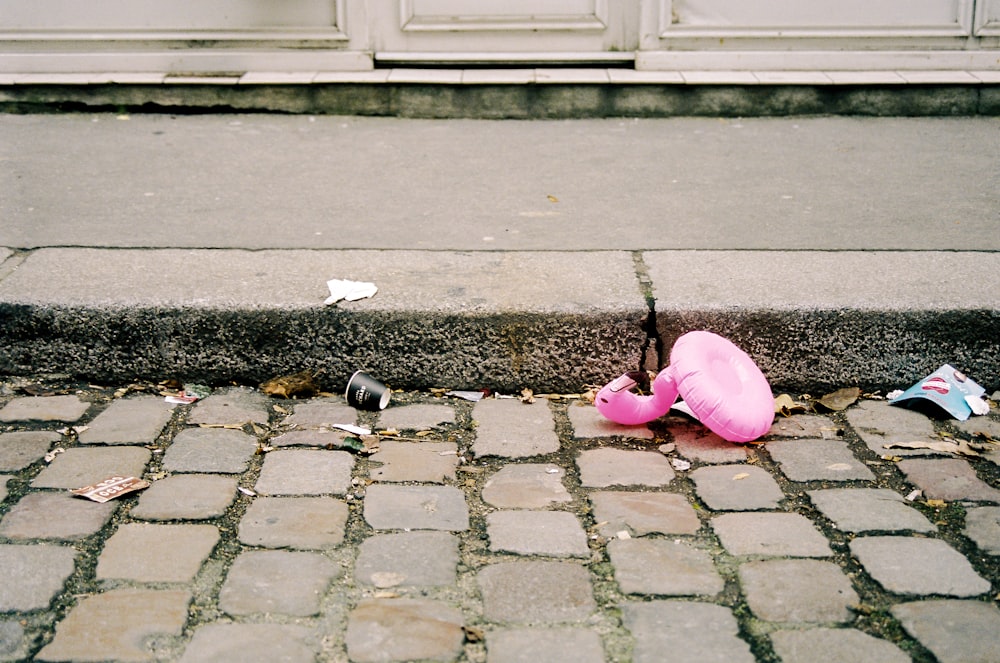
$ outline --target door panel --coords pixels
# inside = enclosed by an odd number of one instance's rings
[[[377,0],[369,4],[371,32],[376,53],[408,53],[418,62],[421,54],[452,54],[452,60],[475,59],[479,56],[494,58],[503,53],[519,54],[517,61],[559,59],[572,52],[575,59],[586,60],[589,53],[596,59],[605,59],[608,53],[618,53],[622,59],[629,59],[637,46],[638,0]]]

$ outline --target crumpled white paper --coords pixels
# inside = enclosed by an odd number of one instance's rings
[[[335,279],[326,282],[331,294],[324,302],[327,306],[333,304],[343,299],[347,301],[353,301],[374,296],[378,290],[374,283]]]

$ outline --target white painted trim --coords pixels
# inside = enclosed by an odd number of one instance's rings
[[[633,52],[618,51],[614,52],[601,51],[593,52],[588,51],[578,52],[569,51],[563,52],[508,52],[412,51],[377,51],[374,55],[375,61],[381,64],[439,64],[450,65],[473,64],[516,64],[540,62],[549,63],[631,63],[637,55]]]
[[[97,42],[155,42],[159,43],[170,42],[212,41],[233,42],[273,42],[277,41],[296,42],[342,42],[350,39],[346,33],[336,28],[324,29],[281,29],[272,30],[229,30],[225,31],[209,30],[196,30],[174,31],[170,30],[128,31],[107,30],[101,31],[68,30],[24,31],[0,32],[0,42],[24,43],[43,42],[78,42],[91,44]]]
[[[400,0],[400,29],[406,32],[445,32],[486,31],[602,31],[608,28],[608,0],[595,0],[593,14],[574,16],[546,16],[518,15],[453,17],[445,16],[417,16],[413,0]]]
[[[272,71],[298,72],[307,71],[358,71],[371,70],[373,66],[371,54],[359,51],[238,49],[164,49],[160,50],[80,51],[0,52],[0,73],[39,74],[64,74],[70,72],[88,74],[111,72],[179,72],[192,73],[223,72]]]
[[[954,37],[971,36],[973,29],[972,0],[957,0],[956,21],[935,26],[911,27],[890,25],[866,28],[848,28],[792,26],[762,28],[749,26],[729,25],[722,27],[689,26],[673,23],[672,17],[674,0],[658,0],[657,34],[661,40],[688,39],[741,39],[745,38],[760,39],[818,38],[841,39],[845,38]]]
[[[958,51],[676,51],[658,50],[654,51],[640,51],[636,54],[635,67],[639,70],[707,71],[711,70],[814,71],[975,70],[1000,70],[1000,50]]]
[[[1000,15],[1000,0],[978,0],[976,7],[973,34],[979,37],[993,37],[1000,36],[1000,19],[990,19],[988,12],[991,9],[995,9],[997,15]]]

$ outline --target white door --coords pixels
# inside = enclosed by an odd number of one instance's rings
[[[638,46],[639,0],[374,0],[368,3],[370,34],[376,62],[454,63],[499,62],[505,63],[590,62],[631,61]]]

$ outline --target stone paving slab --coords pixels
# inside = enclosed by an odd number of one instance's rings
[[[915,601],[896,605],[891,608],[892,613],[907,631],[936,656],[940,663],[985,663],[996,660],[997,653],[1000,649],[1000,610],[995,605],[978,601],[966,601],[946,599]]]
[[[590,616],[597,608],[586,568],[579,563],[566,561],[518,561],[497,563],[485,567],[478,572],[477,577],[482,597],[484,617],[492,622],[501,623],[564,622],[581,621]]]
[[[219,592],[219,608],[233,616],[274,613],[302,617],[307,617],[319,613],[321,601],[330,583],[339,573],[338,567],[329,559],[317,553],[293,551],[257,551],[252,550],[243,553],[234,561]]]
[[[748,456],[747,450],[744,446],[731,443],[712,433],[706,428],[700,425],[685,424],[680,426],[671,426],[670,430],[677,452],[683,457],[691,461],[710,464],[733,463],[745,462]]]
[[[354,569],[354,577],[357,582],[381,588],[401,586],[441,586],[455,584],[459,557],[458,541],[450,532],[416,531],[394,534],[376,534],[361,543]]]
[[[694,548],[684,542],[660,539],[626,539],[609,541],[608,553],[615,570],[615,578],[622,591],[627,594],[713,596],[722,591],[725,582],[716,569],[708,552]]]
[[[674,479],[676,475],[668,459],[659,453],[643,451],[631,451],[609,448],[581,451],[577,459],[582,485],[591,488],[604,488],[614,486],[632,486],[661,487],[669,485]]]
[[[909,663],[912,659],[904,652],[893,644],[857,630],[841,628],[837,629],[821,627],[801,630],[777,630],[769,636],[782,663],[814,663],[819,660],[828,663]]]
[[[906,503],[902,496],[888,489],[868,488],[846,488],[806,491],[816,507],[842,531],[857,533],[877,531],[901,531],[932,532],[937,529],[924,515]]]
[[[495,456],[507,458],[523,458],[553,453],[559,450],[559,441],[554,428],[554,421],[547,402],[541,399],[529,405],[516,399],[481,400],[474,405],[472,417],[477,423],[475,440],[472,449],[476,457]]]
[[[368,489],[365,499],[364,512],[365,519],[374,529],[424,529],[454,531],[466,530],[469,525],[469,513],[463,494],[456,488],[449,486],[416,486],[374,485]]]
[[[15,540],[43,539],[73,541],[80,540],[98,532],[111,518],[118,505],[113,502],[98,504],[74,497],[67,493],[35,492],[22,497],[0,520],[0,536]]]
[[[247,388],[237,387],[214,393],[196,403],[192,409],[187,421],[192,424],[234,425],[249,422],[260,424],[266,424],[270,418],[268,409],[269,399],[259,391]]]
[[[885,455],[902,456],[924,456],[934,453],[926,450],[914,449],[886,449],[885,445],[900,442],[935,441],[936,437],[932,421],[919,412],[896,406],[880,401],[864,401],[846,411],[847,420],[873,453],[881,457]]]
[[[291,415],[285,419],[285,423],[304,428],[314,428],[327,427],[337,424],[355,424],[358,417],[358,412],[347,404],[342,398],[321,398],[295,404]]]
[[[172,472],[220,473],[236,474],[247,470],[250,459],[256,451],[258,445],[255,439],[238,430],[203,428],[192,428],[178,432],[163,458],[163,469]]]
[[[71,423],[79,421],[91,406],[74,395],[60,395],[56,396],[22,397],[13,399],[0,409],[0,422],[17,422],[36,421],[49,422],[53,421]]]
[[[980,595],[990,590],[990,583],[977,574],[966,558],[941,540],[889,536],[857,537],[849,543],[851,551],[859,560],[866,571],[887,590],[903,595],[925,595],[932,594],[957,597],[970,597]]]
[[[35,488],[49,488],[74,489],[96,484],[110,477],[119,476],[141,476],[152,455],[151,451],[145,448],[124,446],[126,447],[83,447],[69,448],[59,455],[32,480],[31,486]]]
[[[172,417],[174,405],[164,401],[163,397],[155,396],[136,396],[115,401],[92,421],[87,429],[79,434],[81,444],[106,444],[110,445],[149,444],[154,441]]]
[[[552,464],[528,464],[507,465],[491,476],[484,484],[482,490],[482,499],[487,503],[498,508],[519,509],[546,508],[554,504],[569,502],[573,499],[563,484],[565,472],[562,468]]]
[[[359,663],[416,660],[451,661],[456,659],[461,651],[464,638],[462,627],[464,620],[462,613],[442,603],[419,599],[368,599],[363,601],[350,613],[346,635],[347,650],[351,660]]]
[[[773,477],[765,470],[759,467],[744,465],[720,465],[701,467],[695,470],[690,475],[695,484],[699,496],[712,510],[754,510],[775,509],[784,495]]]
[[[96,568],[96,579],[130,580],[147,583],[190,583],[198,572],[220,539],[219,529],[211,525],[187,524],[153,524],[127,523],[122,525],[105,543]]]
[[[270,548],[325,549],[336,547],[343,542],[349,513],[346,503],[332,497],[258,497],[249,506],[239,524],[239,540],[248,545]]]
[[[351,473],[354,466],[354,459],[349,453],[341,451],[297,450],[276,450],[267,454],[259,477],[255,485],[257,491],[266,495],[315,495],[330,494],[345,495],[351,486]]]
[[[787,623],[841,623],[849,621],[852,615],[850,608],[858,604],[859,596],[852,587],[850,580],[836,565],[830,562],[806,559],[779,559],[743,563],[739,568],[740,582],[746,594],[749,607],[757,617],[765,621]]]
[[[985,553],[991,555],[1000,555],[1000,507],[973,507],[966,511],[965,527],[963,533],[975,542],[978,547]]]
[[[896,464],[905,475],[907,480],[922,490],[925,497],[949,501],[964,500],[1000,503],[1000,491],[990,486],[977,477],[974,467],[967,461],[958,459],[905,459]]]
[[[191,641],[180,659],[181,663],[215,663],[238,660],[244,663],[271,663],[277,661],[284,663],[313,663],[316,659],[315,635],[310,628],[292,624],[249,624],[220,622],[207,624],[195,631]]]
[[[634,663],[681,663],[685,661],[695,661],[713,663],[751,663],[755,660],[747,644],[738,637],[739,626],[731,611],[723,606],[703,603],[670,600],[646,602],[627,602],[623,607],[623,622],[635,638]]]
[[[558,628],[518,628],[502,629],[491,632],[487,637],[488,660],[492,663],[531,663],[535,661],[553,661],[564,660],[579,663],[603,663],[605,659],[600,636],[595,632],[581,628],[560,627]]]
[[[869,468],[855,458],[849,447],[845,442],[834,440],[804,439],[795,441],[779,440],[766,444],[767,451],[778,464],[787,478],[793,481],[828,481],[873,480],[875,477]]]
[[[570,557],[587,558],[590,554],[586,534],[583,528],[575,516],[568,512],[509,510],[493,512],[487,515],[487,533],[490,543],[490,550],[497,552],[507,552],[524,555],[537,555],[557,557]]]
[[[388,429],[395,429],[401,431],[412,430],[416,431],[433,429],[439,426],[453,424],[455,420],[455,412],[453,406],[441,404],[414,404],[395,407],[391,405],[379,414],[378,423],[381,428]]]
[[[595,408],[582,406],[572,406],[566,409],[572,427],[574,438],[585,439],[608,437],[619,437],[652,440],[656,434],[644,424],[640,425],[627,426],[613,422],[603,417]]]
[[[737,556],[750,556],[828,557],[833,554],[828,541],[805,516],[792,513],[754,513],[731,513],[715,516],[711,521],[711,526],[725,548],[731,554]]]
[[[186,590],[117,589],[83,598],[57,626],[55,638],[39,652],[35,660],[48,661],[97,661],[111,659],[121,661],[137,662],[157,660],[157,652],[149,646],[150,639],[162,635],[180,635],[187,617],[187,608],[192,595]]]
[[[0,566],[6,576],[4,582],[0,584],[0,612],[25,612],[47,608],[54,597],[61,591],[66,580],[73,572],[77,551],[72,548],[52,545],[39,546],[21,545],[0,545]]]
[[[700,529],[701,523],[694,509],[683,495],[671,493],[635,492],[615,491],[592,491],[589,496],[593,505],[594,513],[601,534],[608,537],[617,536],[620,532],[626,531],[632,535],[639,536],[650,534],[694,534]]]
[[[379,451],[369,457],[369,461],[380,466],[373,469],[370,474],[373,480],[385,482],[416,482],[443,483],[447,480],[454,480],[458,464],[457,447],[456,443],[427,441],[417,442],[402,442],[391,440],[385,440],[380,443]]]
[[[13,432],[0,434],[0,471],[17,471],[23,469],[44,457],[54,443],[59,442],[63,437],[58,433],[43,431],[27,431],[23,432]]]
[[[203,474],[178,474],[155,481],[140,495],[138,503],[131,510],[131,517],[147,520],[198,520],[216,518],[223,515],[235,499],[237,491],[237,481],[234,477]]]

